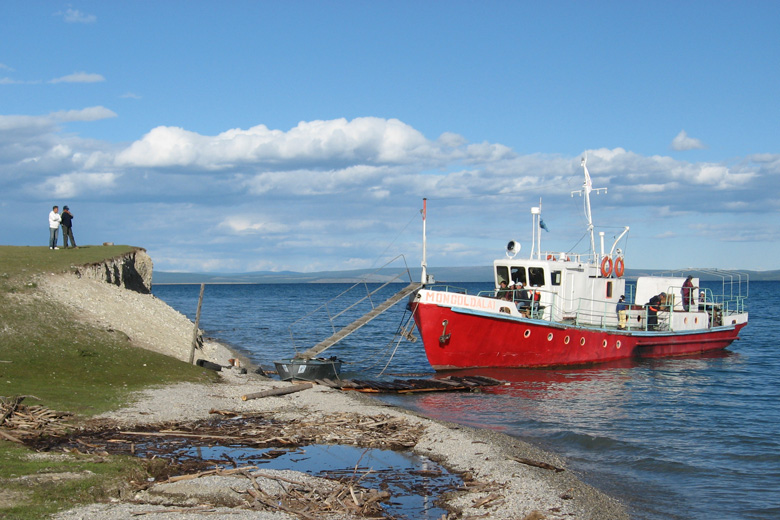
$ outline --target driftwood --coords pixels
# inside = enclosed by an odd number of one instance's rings
[[[499,380],[483,376],[449,376],[442,378],[416,379],[385,381],[347,380],[322,379],[314,381],[318,384],[346,391],[356,391],[366,393],[400,393],[398,394],[449,391],[475,391],[481,388],[508,384]]]
[[[239,493],[245,495],[246,507],[255,510],[279,510],[293,515],[305,520],[315,520],[324,516],[352,517],[355,515],[372,518],[385,518],[380,503],[392,497],[389,492],[359,487],[357,483],[361,477],[356,473],[352,478],[335,480],[329,479],[320,479],[311,484],[289,478],[258,471],[256,465],[226,470],[221,468],[168,478],[167,483],[196,479],[206,476],[221,476],[244,477],[251,481],[252,487]],[[276,487],[276,492],[265,491],[257,479],[271,480],[290,484]],[[145,511],[137,514],[149,514],[162,511]],[[174,512],[195,511],[192,509],[181,509]]]
[[[4,438],[17,441],[26,437],[59,434],[65,431],[64,418],[70,416],[71,414],[51,410],[39,405],[29,406],[23,405],[22,401],[26,398],[40,399],[30,395],[24,395],[11,398],[0,397],[0,426],[9,430],[14,430],[16,434],[2,433]]]
[[[243,401],[272,396],[276,396],[289,394],[309,389],[313,387],[313,383],[304,383],[300,384],[296,384],[288,387],[275,388],[254,393],[247,394],[240,396]]]
[[[205,476],[211,475],[228,476],[245,471],[253,470],[257,470],[258,466],[247,466],[243,467],[225,470],[220,468],[218,468],[193,474],[170,477],[166,482],[170,483],[175,482],[189,480],[193,480]]]
[[[170,509],[170,508],[163,509],[134,512],[129,513],[133,516],[142,516],[151,514],[182,513],[199,513],[208,514],[217,510],[210,506],[194,506],[194,507]]]
[[[510,457],[510,459],[520,463],[535,467],[537,467],[557,472],[561,472],[566,471],[562,468],[560,468],[545,462],[534,461],[530,459],[524,458]]]

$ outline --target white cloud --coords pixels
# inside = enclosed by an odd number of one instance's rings
[[[0,78],[0,85],[5,85],[28,84],[39,84],[42,82],[33,80],[32,81],[18,80],[12,78],[6,77],[2,77],[4,78]]]
[[[116,113],[102,106],[96,106],[77,110],[60,111],[41,116],[15,115],[0,115],[0,131],[23,131],[35,129],[42,131],[50,132],[57,123],[82,121],[95,121],[110,118],[117,117]]]
[[[83,24],[95,23],[97,19],[96,15],[87,14],[80,11],[72,8],[68,8],[65,12],[60,11],[54,14],[57,16],[61,16],[66,23],[85,23]]]
[[[409,163],[432,158],[431,149],[436,147],[414,128],[394,119],[358,118],[351,121],[344,119],[325,121],[302,122],[289,131],[269,130],[265,125],[258,125],[247,130],[233,129],[214,136],[205,136],[176,127],[156,127],[117,156],[117,164],[124,166],[164,167],[179,166],[216,170],[232,168],[239,164],[290,165],[304,163],[331,165],[335,163],[347,164],[360,163],[387,164]]]
[[[671,149],[678,151],[685,151],[699,149],[706,149],[706,145],[696,138],[689,137],[685,130],[681,130],[679,134],[674,138],[671,144]]]
[[[101,106],[95,106],[77,110],[59,111],[51,114],[50,117],[55,120],[63,122],[84,121],[95,121],[117,117],[117,114],[111,110]]]
[[[120,98],[127,99],[134,99],[138,100],[143,98],[139,95],[131,92],[127,92],[127,93],[121,95]]]
[[[284,233],[290,230],[288,225],[267,220],[266,218],[257,214],[251,214],[247,215],[236,215],[230,216],[222,220],[217,226],[235,234],[261,234],[266,233],[275,234]]]
[[[39,186],[34,189],[56,198],[74,198],[85,192],[105,192],[110,191],[116,186],[116,182],[119,177],[117,173],[70,173],[48,178]]]
[[[3,63],[0,63],[0,70],[6,70],[13,71],[13,69],[9,66]]]
[[[82,72],[77,72],[58,78],[54,78],[48,82],[54,84],[61,83],[93,83],[106,81],[105,79],[101,74]]]

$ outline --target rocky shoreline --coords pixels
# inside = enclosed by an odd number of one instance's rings
[[[234,369],[224,369],[219,383],[204,385],[185,383],[150,389],[140,393],[133,405],[94,419],[124,427],[208,418],[215,409],[240,414],[264,414],[280,424],[323,419],[338,413],[360,418],[381,416],[401,421],[421,431],[411,451],[484,485],[466,487],[441,498],[440,505],[451,512],[448,518],[529,519],[628,519],[622,504],[580,481],[566,469],[566,462],[555,455],[503,434],[435,421],[361,395],[318,386],[289,395],[249,400],[240,399],[244,395],[290,384]],[[151,294],[142,294],[101,282],[69,275],[47,275],[39,285],[46,297],[66,302],[75,308],[86,322],[125,334],[133,344],[185,361],[189,359],[194,326],[190,320]],[[290,519],[303,517],[280,510],[253,510],[241,505],[241,483],[247,480],[240,475],[211,475],[183,482],[162,482],[121,501],[90,505],[61,513],[53,517],[59,520],[127,518],[138,514],[151,519],[178,518],[275,519]],[[224,366],[237,355],[221,343],[205,339],[195,356]],[[314,478],[302,473],[287,471],[284,478],[295,481]],[[345,516],[324,515],[313,518],[341,518]],[[538,461],[543,467],[529,465],[526,461]],[[338,437],[329,441],[339,445]]]

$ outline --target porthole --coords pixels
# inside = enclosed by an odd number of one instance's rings
[[[606,339],[604,339],[602,343],[603,348],[606,348],[608,343]]]
[[[583,336],[580,340],[580,345],[583,346],[584,346],[586,341],[584,337]]]
[[[619,339],[616,343],[616,348],[619,349],[621,348],[621,342]]]
[[[688,322],[688,317],[685,317],[684,319],[684,323],[687,324]]]
[[[570,338],[567,334],[567,336],[565,336],[564,340],[564,344],[568,345],[570,342]]]
[[[552,341],[553,339],[553,334],[551,333],[549,333],[547,337],[548,341]]]
[[[531,333],[530,329],[526,329],[526,331],[524,333],[524,337],[527,338],[531,335]]]
[[[697,324],[698,324],[698,317],[695,317],[694,319],[694,323]]]

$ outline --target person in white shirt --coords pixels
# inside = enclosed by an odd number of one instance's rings
[[[61,221],[61,217],[59,214],[59,209],[57,205],[54,205],[49,215],[49,229],[50,233],[49,244],[50,250],[59,249],[57,246],[58,232],[60,225]]]

